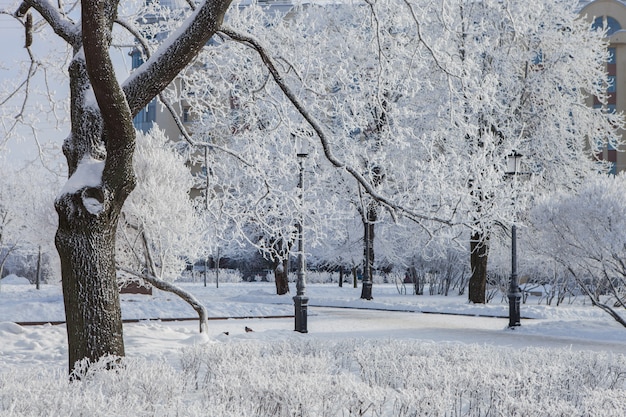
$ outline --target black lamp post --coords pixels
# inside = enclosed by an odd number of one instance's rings
[[[508,293],[509,305],[509,328],[517,327],[521,325],[521,315],[520,311],[521,301],[521,288],[520,290],[517,269],[517,246],[516,225],[514,221],[511,228],[512,242],[511,248],[512,258],[510,284]],[[522,155],[515,151],[507,157],[507,169],[506,174],[513,177],[519,174],[519,171]]]
[[[303,195],[304,189],[303,185],[304,173],[304,161],[308,154],[300,151],[297,155],[299,160],[299,180],[298,187],[300,203],[300,213],[297,225],[298,235],[298,265],[296,289],[298,293],[293,297],[295,312],[295,331],[302,333],[308,333],[307,327],[308,303],[308,299],[305,295],[306,282],[305,278],[306,262],[304,254],[303,229]]]
[[[363,274],[362,285],[362,290],[361,299],[371,300],[373,299],[372,292],[373,285],[372,278],[372,268],[371,259],[372,249],[371,245],[372,237],[371,235],[372,231],[372,224],[366,219],[365,228],[365,250]]]

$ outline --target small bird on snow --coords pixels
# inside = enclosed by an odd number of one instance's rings
[[[253,332],[253,329],[250,328],[246,326],[245,329],[246,332]]]

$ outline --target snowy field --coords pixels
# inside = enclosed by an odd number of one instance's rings
[[[359,300],[360,289],[317,284],[306,287],[309,300],[308,335],[294,332],[293,315],[292,296],[275,296],[273,283],[211,284],[182,284],[207,306],[211,318],[240,317],[210,320],[208,338],[197,335],[198,321],[165,321],[144,319],[194,318],[193,310],[174,296],[156,290],[154,296],[122,295],[123,318],[140,322],[125,324],[126,365],[115,372],[90,372],[81,382],[67,383],[67,351],[64,325],[19,326],[15,322],[63,321],[61,287],[46,285],[39,289],[3,279],[0,290],[0,416],[177,416],[413,416],[430,415],[453,416],[624,416],[626,408],[626,330],[601,311],[579,302],[559,307],[540,305],[532,298],[522,306],[522,326],[515,330],[507,329],[507,306],[499,301],[479,307],[467,303],[465,296],[426,296],[400,295],[394,285],[374,285],[374,301]]]

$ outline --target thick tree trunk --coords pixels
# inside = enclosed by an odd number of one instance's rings
[[[108,34],[116,13],[110,4],[84,2],[81,14],[84,26],[92,29],[83,31],[83,54],[77,44],[74,49],[75,55],[69,69],[70,80],[72,132],[63,145],[70,177],[55,205],[60,220],[55,240],[61,261],[63,290],[67,327],[70,374],[75,368],[76,362],[85,359],[91,362],[107,357],[125,356],[120,303],[116,277],[115,252],[115,237],[119,217],[123,204],[135,185],[132,163],[135,139],[132,115],[120,86],[116,82],[108,51]],[[90,89],[95,93],[97,107],[89,98]]]
[[[116,276],[115,255],[115,236],[120,212],[124,202],[136,183],[132,171],[132,155],[134,148],[134,133],[131,116],[127,109],[125,119],[122,112],[111,111],[118,121],[115,128],[105,129],[103,115],[87,102],[85,94],[91,86],[87,73],[85,60],[78,52],[69,68],[70,78],[72,132],[62,147],[68,163],[69,180],[55,204],[59,219],[55,242],[60,258],[68,340],[69,368],[70,374],[75,368],[76,362],[85,359],[91,362],[110,356],[114,357],[125,356],[120,305]]]
[[[57,210],[59,214],[59,225],[55,241],[61,259],[63,291],[67,328],[70,372],[74,369],[76,362],[85,359],[94,362],[105,356],[124,356],[124,347],[121,314],[115,267],[115,232],[117,221],[106,216],[97,216],[87,211],[81,201],[80,193],[67,194],[57,201]]]
[[[123,87],[118,84],[109,53],[113,24],[117,17],[118,0],[81,0],[81,19],[71,20],[53,6],[52,2],[23,2],[15,15],[24,16],[32,6],[73,49],[74,57],[69,69],[71,102],[71,133],[64,143],[63,149],[68,165],[69,181],[55,205],[59,216],[59,225],[55,241],[61,259],[63,288],[68,334],[70,373],[74,368],[76,361],[87,359],[93,361],[111,355],[124,356],[121,315],[115,268],[115,234],[122,205],[135,185],[132,163],[136,135],[131,119],[169,84],[175,77],[197,54],[220,27],[231,0],[215,0],[202,2],[184,30],[176,33],[161,54],[147,62]],[[104,164],[100,172],[75,175],[84,161]]]
[[[486,304],[486,290],[487,276],[488,254],[488,239],[480,232],[476,232],[471,235],[470,248],[471,249],[470,258],[471,269],[472,273],[469,282],[469,289],[468,293],[469,301],[473,303],[482,304]]]

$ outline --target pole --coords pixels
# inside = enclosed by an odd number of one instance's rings
[[[303,185],[304,171],[304,160],[308,154],[304,153],[298,153],[299,163],[299,181],[298,186],[300,205],[300,213],[297,225],[298,237],[298,265],[296,289],[298,293],[293,297],[295,312],[295,331],[302,333],[308,333],[307,326],[307,319],[308,299],[305,295],[306,282],[305,278],[306,262],[304,254],[303,223],[303,195],[304,189]]]
[[[217,250],[217,254],[216,273],[216,288],[219,288],[219,278],[220,260],[220,249],[218,246]]]
[[[516,226],[514,223],[511,228],[512,238],[512,244],[511,248],[512,254],[512,271],[510,280],[510,284],[508,296],[509,300],[509,328],[517,327],[521,325],[521,315],[520,311],[521,297],[521,290],[520,290],[517,272],[517,239]]]
[[[372,268],[371,257],[372,249],[371,245],[372,235],[372,223],[370,223],[368,218],[365,224],[365,243],[364,270],[362,284],[362,290],[361,299],[371,300],[373,299],[372,292],[372,288],[373,284],[372,279]]]
[[[38,249],[37,272],[36,270],[36,289],[38,290],[40,289],[41,269],[42,257],[41,244]]]

